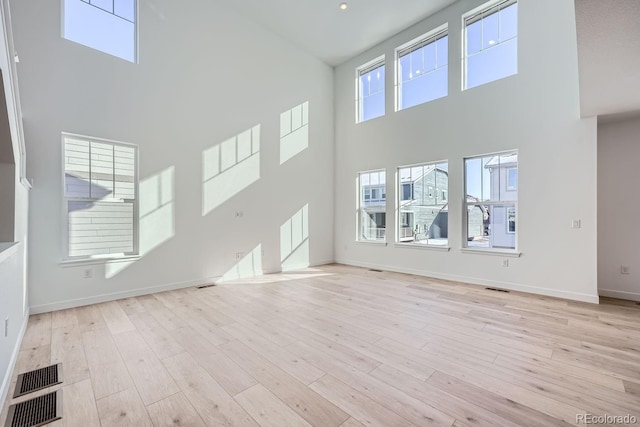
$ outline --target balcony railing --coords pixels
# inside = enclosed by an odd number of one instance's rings
[[[384,240],[386,236],[386,228],[375,228],[371,227],[373,228],[365,228],[363,231],[363,237],[367,240]]]

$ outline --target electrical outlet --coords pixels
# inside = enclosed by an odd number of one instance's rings
[[[91,269],[88,269],[84,270],[84,278],[87,279],[92,278],[93,274],[93,270]]]
[[[503,259],[502,262],[502,267],[509,267],[509,260],[507,259]]]
[[[240,260],[242,258],[243,254],[243,252],[236,252],[236,260]]]
[[[4,335],[6,337],[8,336],[9,322],[9,317],[5,318],[5,322]]]
[[[630,271],[629,266],[620,266],[620,274],[626,275],[630,274]]]
[[[581,220],[579,219],[574,219],[571,224],[573,229],[580,229],[581,227]]]
[[[238,218],[242,218],[243,216],[243,211],[236,211],[235,213],[235,217]]]

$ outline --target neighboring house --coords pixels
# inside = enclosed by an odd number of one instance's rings
[[[484,167],[490,171],[490,200],[504,202],[504,204],[494,204],[487,206],[490,220],[488,235],[491,247],[515,248],[516,224],[516,203],[518,199],[518,171],[517,154],[506,156],[497,156],[491,159]]]
[[[412,241],[422,243],[437,244],[441,242],[446,245],[448,234],[448,170],[433,165],[425,169],[424,173],[412,179],[401,180],[400,217],[399,241],[407,242]]]
[[[386,235],[386,184],[376,184],[372,185],[364,185],[362,188],[363,193],[362,198],[363,210],[362,219],[362,238],[366,240],[384,240]]]

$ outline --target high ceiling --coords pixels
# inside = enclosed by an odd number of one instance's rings
[[[634,111],[640,111],[640,0],[575,0],[578,47],[581,106],[582,116],[608,116],[620,114],[628,115]]]
[[[227,5],[283,37],[296,43],[299,47],[329,64],[335,66],[394,35],[411,25],[455,2],[454,0],[347,0],[348,8],[344,11],[339,8],[340,0],[231,0]]]

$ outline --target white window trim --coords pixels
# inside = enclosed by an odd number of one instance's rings
[[[362,110],[362,104],[363,98],[361,94],[360,76],[365,73],[370,71],[383,65],[385,66],[385,73],[386,71],[386,58],[385,53],[364,64],[356,68],[355,73],[355,123],[358,124],[364,122],[368,120],[360,120],[360,113]],[[385,100],[386,98],[386,89],[385,91]]]
[[[420,44],[424,43],[425,46],[431,43],[430,38],[434,43],[441,38],[448,36],[448,22],[426,33],[413,39],[406,43],[397,47],[394,51],[394,111],[397,112],[407,108],[400,108],[401,100],[401,85],[402,85],[400,69],[400,59],[404,52],[409,49]],[[438,67],[429,73],[433,72],[442,67]]]
[[[139,34],[140,0],[132,0],[135,2],[134,7],[134,19],[133,23],[134,27],[134,60],[130,61],[94,48],[86,46],[84,47],[106,54],[133,64],[139,64],[139,41],[140,39]],[[65,37],[65,0],[60,0],[61,4],[60,11],[60,35],[62,39],[66,40],[71,41]],[[109,13],[108,10],[104,12]]]
[[[467,180],[466,161],[472,159],[513,154],[519,154],[518,149],[510,150],[475,155],[463,158],[463,194],[465,194],[462,204],[463,214],[463,221],[462,252],[475,253],[484,253],[511,256],[520,256],[521,252],[518,251],[519,245],[519,238],[518,227],[515,232],[509,234],[515,234],[515,249],[489,247],[485,248],[481,247],[468,247],[468,217],[469,211],[468,207],[469,203],[466,198],[467,188]],[[519,215],[518,200],[513,201],[509,200],[503,201],[486,201],[481,203],[487,206],[494,205],[513,205],[516,210],[516,224],[520,223],[518,219]],[[518,199],[521,197],[518,192]],[[519,156],[518,158],[518,168],[519,166]]]
[[[103,264],[111,261],[128,260],[135,260],[140,258],[139,249],[139,153],[138,146],[135,144],[102,138],[98,138],[85,135],[66,132],[61,132],[61,164],[62,212],[61,217],[63,221],[62,230],[62,258],[59,264],[69,266],[85,264]],[[89,256],[69,257],[69,238],[68,201],[78,198],[70,198],[65,196],[65,137],[77,138],[91,142],[99,142],[134,148],[135,152],[135,165],[134,184],[135,198],[133,202],[133,252],[125,254],[110,254]]]
[[[462,67],[461,80],[462,80],[461,85],[463,91],[467,90],[467,57],[466,53],[467,39],[467,26],[483,18],[483,16],[486,12],[490,12],[496,8],[495,12],[486,14],[487,17],[493,13],[497,13],[500,9],[505,8],[519,2],[516,0],[491,0],[473,9],[462,15],[461,54]],[[496,46],[504,42],[502,41],[496,44]]]

